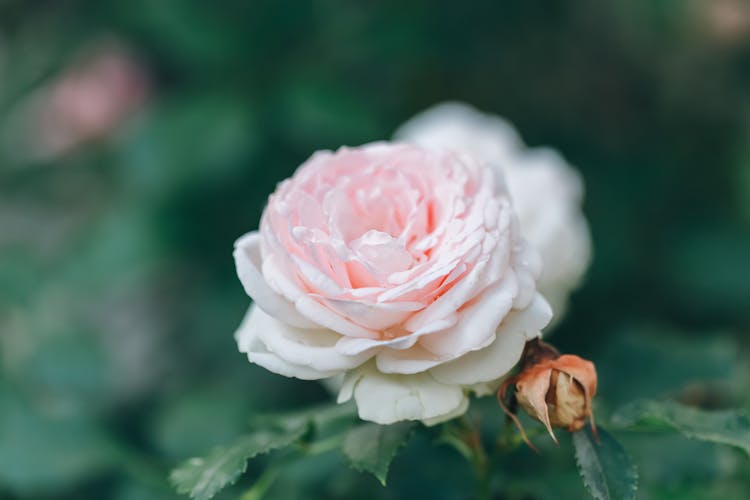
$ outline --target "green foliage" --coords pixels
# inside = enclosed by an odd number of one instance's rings
[[[354,420],[356,416],[356,408],[352,401],[346,404],[322,404],[291,412],[256,415],[253,420],[254,425],[260,427],[267,427],[293,430],[303,426],[309,425],[314,434],[318,436],[334,433],[340,433],[342,428],[347,428]]]
[[[119,463],[119,453],[115,444],[105,432],[87,417],[48,414],[34,407],[0,386],[0,484],[6,484],[21,492],[28,493],[37,493],[52,487],[63,488],[111,469]]]
[[[217,448],[204,458],[193,458],[182,464],[170,474],[170,479],[180,493],[188,494],[196,500],[208,500],[225,487],[235,483],[241,474],[245,472],[248,460],[258,455],[290,445],[301,438],[306,430],[306,426],[301,425],[295,428],[273,431],[263,430],[254,432],[236,439],[234,444],[227,448]]]
[[[637,401],[617,411],[611,419],[614,424],[626,427],[633,426],[640,430],[662,429],[666,427],[676,430],[689,438],[733,446],[741,449],[750,455],[750,419],[744,411],[732,410],[708,411],[691,407],[672,401]]]
[[[354,468],[371,473],[385,486],[389,467],[399,448],[405,445],[414,429],[414,424],[406,422],[385,426],[370,423],[366,423],[353,428],[347,433],[342,450]]]
[[[623,448],[610,434],[603,429],[599,428],[598,437],[598,443],[589,428],[573,434],[573,440],[578,468],[586,486],[592,496],[598,500],[634,500],[638,485],[638,472]]]
[[[253,432],[240,437],[234,437],[230,446],[214,448],[205,458],[191,458],[171,472],[170,479],[178,491],[189,495],[197,500],[207,500],[226,487],[235,483],[247,468],[247,461],[255,456],[286,447],[295,443],[300,444],[303,454],[317,455],[339,447],[344,433],[350,426],[353,421],[356,410],[352,404],[334,405],[321,405],[305,409],[281,414],[258,415],[252,421]],[[262,485],[265,489],[269,485]]]
[[[260,416],[253,420],[255,430],[251,433],[234,439],[231,446],[216,448],[203,458],[191,458],[171,472],[170,478],[177,491],[188,495],[197,500],[208,500],[226,487],[235,483],[247,468],[247,461],[256,456],[297,443],[301,445],[297,461],[308,455],[314,456],[340,448],[352,466],[358,470],[372,473],[385,486],[388,469],[398,450],[404,446],[415,429],[415,424],[407,422],[384,426],[368,423],[354,425],[354,406],[349,405],[326,405],[289,413]],[[278,469],[269,469],[256,486],[258,490],[265,491],[278,473]],[[248,495],[255,498],[255,488]]]
[[[586,186],[584,206],[594,241],[594,260],[567,313],[549,337],[562,351],[582,355],[596,362],[600,385],[594,404],[597,417],[620,438],[639,470],[639,495],[649,499],[750,498],[750,461],[730,446],[748,451],[747,333],[750,329],[750,112],[750,93],[748,9],[742,1],[630,0],[538,3],[521,0],[475,3],[442,0],[369,4],[303,0],[298,2],[227,0],[220,7],[198,0],[164,3],[145,0],[70,0],[62,3],[3,0],[0,11],[0,498],[18,500],[172,498],[167,471],[193,455],[220,466],[209,483],[215,486],[239,475],[263,434],[267,447],[303,432],[285,448],[248,462],[242,485],[272,476],[266,499],[435,498],[464,500],[474,492],[473,445],[464,435],[448,435],[453,447],[436,445],[443,430],[418,426],[388,474],[388,488],[347,466],[346,443],[374,435],[373,443],[391,443],[391,430],[360,423],[352,405],[331,405],[332,395],[317,383],[283,378],[248,364],[231,336],[250,302],[237,279],[230,253],[234,239],[257,226],[267,195],[315,150],[388,139],[399,124],[431,104],[448,99],[464,100],[510,120],[529,146],[554,146],[579,170]],[[54,119],[35,126],[28,117],[50,85],[91,50],[113,40],[135,56],[148,78],[149,98],[116,128],[61,155],[38,156]],[[501,452],[494,448],[505,421],[492,397],[470,405],[482,418],[481,439],[492,460],[492,494],[511,500],[555,500],[584,496],[568,435],[559,430],[560,448],[555,447],[536,423],[521,417],[541,455],[526,450],[513,435]],[[385,479],[387,447],[354,447],[363,468]],[[604,442],[589,447],[601,465]],[[239,487],[216,493],[230,499]],[[87,112],[100,100],[85,100]]]

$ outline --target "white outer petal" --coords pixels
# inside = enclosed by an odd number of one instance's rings
[[[499,379],[487,382],[482,382],[469,386],[468,389],[472,392],[478,397],[482,397],[496,394],[501,384],[505,377],[502,377]]]
[[[418,114],[402,125],[393,136],[397,140],[415,143],[427,147],[465,151],[487,162],[502,164],[509,162],[523,148],[523,144],[517,132],[512,125],[500,117],[484,113],[469,105],[458,102],[444,102],[436,105]]]
[[[528,308],[513,312],[499,327],[495,341],[485,349],[468,353],[457,359],[437,366],[429,370],[434,379],[442,383],[451,384],[469,385],[496,380],[509,372],[519,360],[526,341],[540,335],[540,331],[549,321],[552,315],[550,307],[541,295],[537,294]]]
[[[583,216],[568,222],[565,233],[559,233],[558,249],[554,251],[552,245],[540,249],[549,264],[545,266],[544,270],[537,284],[538,289],[549,301],[555,313],[554,321],[559,319],[565,312],[570,294],[578,285],[582,279],[591,259],[591,239],[587,224]]]
[[[539,252],[545,265],[537,285],[538,289],[550,302],[555,313],[554,322],[563,316],[570,293],[579,285],[591,259],[591,239],[588,227],[581,205],[583,194],[583,182],[577,171],[570,167],[556,151],[546,148],[533,148],[525,151],[511,164],[504,169],[511,195],[521,223],[523,235]]]
[[[469,404],[469,397],[464,397],[461,404],[454,410],[450,412],[433,418],[423,419],[422,422],[427,426],[434,426],[460,416],[464,414],[468,410]]]
[[[338,403],[345,402],[353,396],[356,402],[360,418],[383,425],[405,420],[425,420],[429,421],[442,418],[451,418],[467,407],[467,397],[460,386],[440,384],[427,373],[406,376],[382,374],[369,364],[353,372],[348,373],[339,395]]]
[[[420,345],[416,345],[407,351],[401,350],[384,349],[376,355],[376,366],[382,373],[399,374],[413,374],[427,371],[431,368],[445,362],[434,354],[430,352]]]
[[[260,308],[269,314],[291,325],[301,328],[319,328],[319,326],[299,313],[291,303],[282,296],[276,293],[267,283],[261,271],[260,236],[259,232],[254,231],[244,235],[235,242],[234,256],[237,273],[246,292]]]
[[[337,395],[341,389],[343,385],[345,375],[344,373],[340,373],[331,377],[320,380],[320,382],[327,391],[332,395]]]
[[[322,372],[309,367],[297,365],[288,362],[268,350],[261,340],[258,337],[258,331],[253,326],[250,320],[250,309],[234,335],[237,342],[240,352],[246,353],[248,360],[252,363],[257,364],[270,371],[288,377],[292,377],[307,380],[313,380],[330,377],[336,374],[336,372]]]
[[[343,355],[336,351],[335,344],[342,336],[329,330],[321,329],[315,330],[295,328],[276,319],[267,314],[261,308],[251,305],[247,317],[247,323],[246,328],[252,330],[268,351],[291,364],[308,367],[320,372],[336,372],[348,370],[358,366],[368,359],[372,354],[362,353],[353,356]]]

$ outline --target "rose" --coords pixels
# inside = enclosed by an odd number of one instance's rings
[[[37,91],[19,109],[19,120],[26,122],[21,128],[22,132],[29,136],[25,142],[33,139],[33,144],[28,144],[29,154],[34,157],[53,158],[71,152],[91,141],[105,138],[141,109],[149,94],[149,81],[147,71],[138,59],[123,45],[116,41],[107,40],[97,42],[89,47],[59,75],[48,84]]]
[[[514,128],[502,118],[482,113],[467,105],[459,103],[442,103],[419,114],[400,127],[395,134],[395,140],[411,142],[433,148],[445,148],[471,153],[487,162],[504,174],[514,206],[519,216],[523,236],[540,252],[544,266],[538,285],[539,290],[551,304],[557,320],[563,316],[571,291],[578,286],[590,261],[591,253],[591,240],[587,224],[581,209],[583,186],[581,178],[556,151],[545,148],[526,149]]]
[[[270,197],[258,230],[238,239],[234,254],[239,277],[254,302],[236,333],[238,344],[250,361],[282,375],[306,379],[320,379],[345,374],[338,401],[354,398],[361,418],[384,424],[402,420],[422,420],[431,424],[463,413],[468,406],[467,389],[503,377],[517,362],[527,339],[536,337],[552,316],[548,304],[536,291],[535,280],[540,270],[539,256],[521,239],[509,198],[488,167],[468,155],[424,149],[418,146],[377,143],[356,148],[316,153],[289,178],[281,183]]]

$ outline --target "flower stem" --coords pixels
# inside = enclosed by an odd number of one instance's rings
[[[491,496],[491,474],[490,461],[483,445],[478,427],[471,424],[466,416],[462,416],[461,422],[466,432],[466,441],[472,451],[471,462],[475,472],[476,480],[476,495],[478,500],[490,500]]]
[[[476,449],[476,453],[474,463],[477,479],[477,496],[478,500],[490,500],[491,496],[491,491],[490,482],[491,478],[490,473],[489,461],[481,442]]]
[[[344,440],[344,433],[341,434],[337,434],[325,439],[307,445],[302,449],[306,455],[319,455],[340,448]]]
[[[280,468],[277,466],[269,466],[263,471],[258,479],[251,488],[246,491],[240,498],[240,500],[261,500],[270,488],[280,472]]]
[[[261,500],[266,494],[271,487],[285,465],[310,456],[314,456],[326,453],[339,448],[344,440],[344,434],[337,434],[326,439],[302,446],[300,449],[281,456],[276,460],[268,465],[252,486],[239,497],[240,500]]]

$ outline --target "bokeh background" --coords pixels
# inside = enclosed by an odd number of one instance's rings
[[[750,3],[742,0],[522,0],[487,2],[180,1],[118,0],[1,0],[0,11],[0,499],[112,498],[122,500],[173,498],[166,476],[171,466],[233,440],[256,413],[296,408],[331,398],[319,384],[285,379],[248,364],[236,348],[232,335],[248,304],[230,258],[234,239],[256,227],[268,193],[315,150],[386,139],[408,117],[442,100],[462,100],[511,120],[529,146],[552,145],[582,172],[587,187],[585,209],[593,235],[596,259],[552,339],[561,349],[593,358],[601,372],[597,411],[604,422],[611,409],[639,397],[673,397],[704,408],[748,407],[748,330],[750,326]],[[290,467],[270,492],[270,498],[471,498],[471,470],[453,450],[416,438],[393,464],[388,488],[351,469],[336,452]],[[643,499],[750,498],[750,465],[738,452],[665,435],[627,435],[620,439],[640,468]],[[521,448],[493,473],[503,499],[584,498],[567,437],[560,449],[544,446],[541,457]],[[263,468],[263,460],[252,462],[242,483],[221,498],[234,498]],[[490,400],[481,404],[484,419],[503,419]]]

